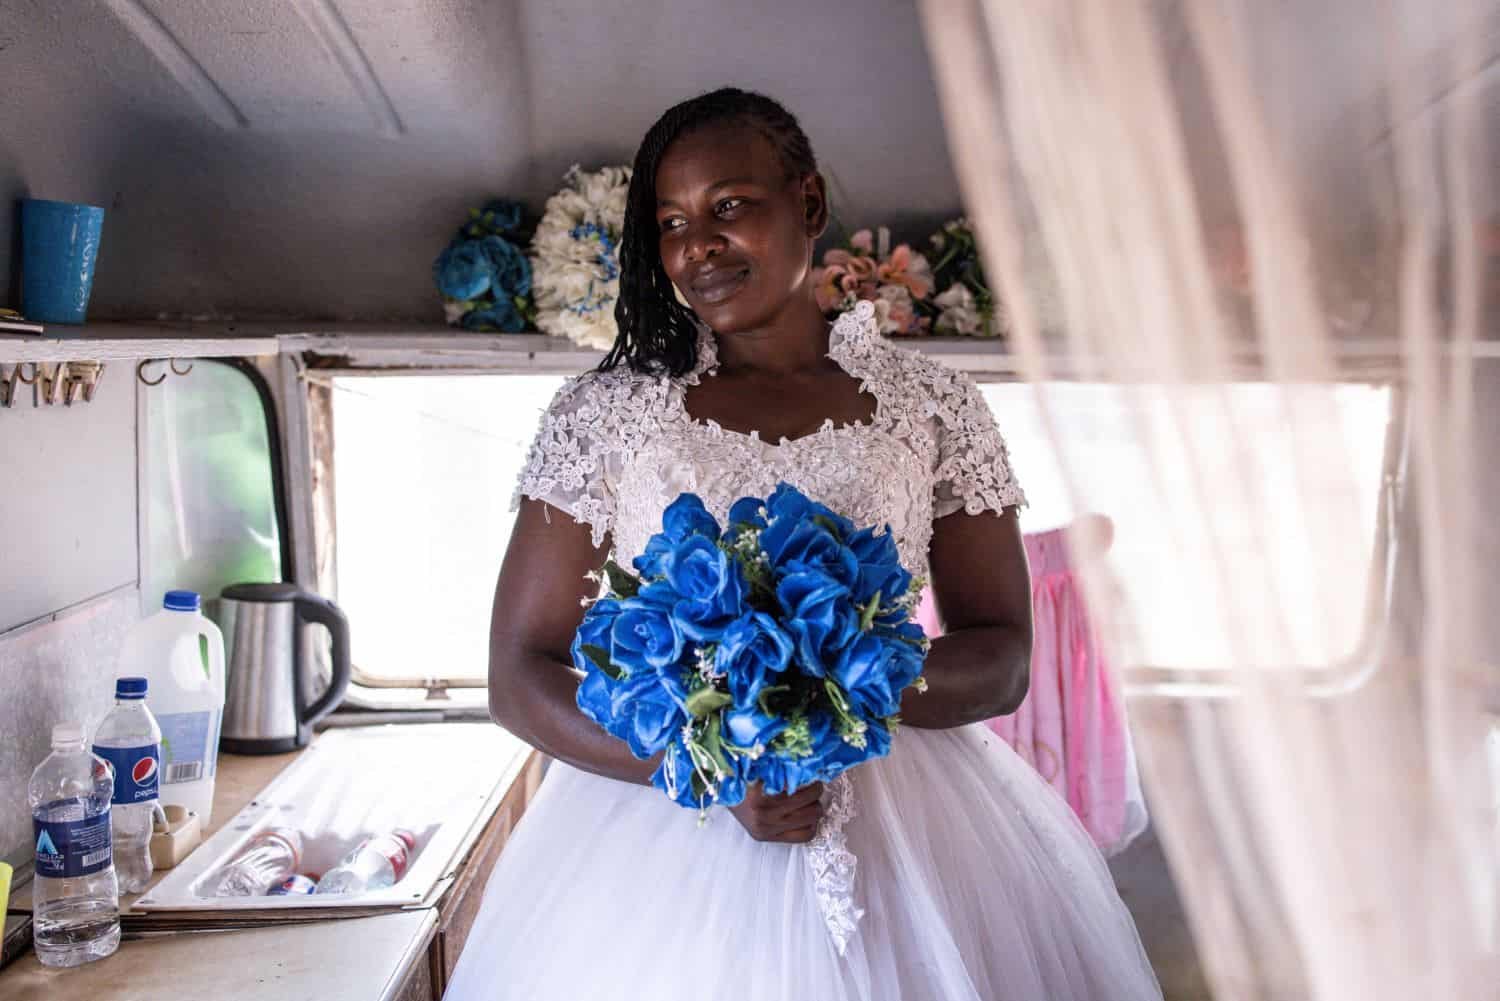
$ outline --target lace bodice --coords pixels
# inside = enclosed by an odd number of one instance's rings
[[[773,442],[691,418],[684,404],[686,389],[717,371],[716,341],[705,330],[694,370],[681,378],[653,377],[621,369],[583,374],[565,384],[545,414],[519,481],[517,495],[539,499],[590,526],[596,546],[611,536],[616,556],[623,564],[642,552],[649,537],[660,529],[661,512],[683,491],[695,492],[721,522],[734,500],[747,495],[766,496],[783,480],[860,524],[890,525],[906,568],[926,577],[933,520],[962,509],[973,514],[1025,503],[1011,469],[1005,444],[982,394],[967,377],[879,337],[870,303],[862,303],[839,317],[831,330],[829,356],[877,400],[871,420],[837,427],[830,420],[812,435]]]

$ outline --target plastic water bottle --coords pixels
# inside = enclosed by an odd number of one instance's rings
[[[205,827],[211,819],[221,718],[225,697],[224,640],[218,627],[200,613],[200,597],[193,591],[173,591],[166,593],[162,610],[142,620],[129,632],[121,650],[117,676],[138,676],[148,678],[153,710],[160,728],[162,748],[160,798],[163,805],[179,805],[196,813]]]
[[[73,967],[111,955],[119,945],[118,890],[112,859],[110,816],[113,780],[109,764],[85,750],[83,728],[77,723],[62,723],[52,729],[52,751],[33,772],[28,789],[36,845],[33,890],[33,935],[37,957],[45,966]]]
[[[303,853],[303,840],[299,831],[291,828],[273,828],[261,832],[252,838],[241,852],[212,878],[202,894],[217,897],[263,896],[295,874]]]
[[[325,874],[315,887],[314,894],[344,894],[363,893],[392,886],[404,876],[416,846],[415,837],[410,831],[399,830],[363,841],[336,867]]]
[[[116,706],[104,719],[95,734],[92,747],[94,753],[110,763],[114,772],[111,824],[115,867],[120,893],[136,893],[145,889],[153,873],[150,845],[154,816],[161,811],[159,800],[159,773],[161,730],[146,703],[148,683],[144,677],[117,678],[115,692]]]

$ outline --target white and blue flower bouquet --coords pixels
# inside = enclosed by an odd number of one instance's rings
[[[723,530],[696,495],[685,492],[665,510],[662,531],[653,536],[630,572],[611,561],[604,567],[605,595],[591,602],[572,645],[573,664],[584,674],[576,699],[581,710],[643,759],[665,752],[652,781],[676,803],[701,810],[741,803],[749,783],[760,782],[768,794],[788,793],[814,782],[828,782],[855,765],[888,754],[904,689],[925,687],[921,674],[929,642],[912,617],[921,587],[903,567],[889,528],[857,527],[849,520],[783,483],[767,498],[746,497],[733,504]]]

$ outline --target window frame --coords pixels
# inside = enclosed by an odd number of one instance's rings
[[[577,375],[595,366],[603,355],[545,335],[402,334],[376,331],[344,334],[317,334],[284,336],[278,365],[280,395],[286,415],[289,460],[306,472],[289,480],[295,577],[337,601],[333,508],[331,379],[342,376]],[[1405,494],[1407,404],[1394,345],[1352,343],[1337,350],[1338,370],[1329,383],[1376,385],[1391,391],[1380,491],[1361,638],[1348,658],[1325,666],[1287,666],[1278,672],[1316,696],[1334,697],[1356,690],[1373,677],[1386,657],[1396,572],[1397,522]],[[368,710],[443,711],[447,718],[478,712],[464,693],[484,692],[486,684],[465,679],[380,679],[361,673],[356,664],[347,704]],[[1007,344],[964,338],[927,338],[902,344],[958,370],[980,383],[1025,383],[1023,358],[1006,350]],[[1124,693],[1130,698],[1234,698],[1242,688],[1219,668],[1193,668],[1144,664],[1124,670]],[[1090,381],[1096,367],[1086,360],[1058,354],[1047,358],[1049,380],[1062,382]],[[1266,364],[1254,352],[1237,355],[1232,379],[1263,382]]]

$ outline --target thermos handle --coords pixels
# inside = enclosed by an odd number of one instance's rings
[[[298,721],[302,725],[311,725],[333,710],[345,695],[350,681],[351,669],[348,622],[343,612],[332,602],[319,596],[303,592],[294,597],[298,617],[327,627],[332,640],[332,673],[327,691],[311,705],[304,708]]]

